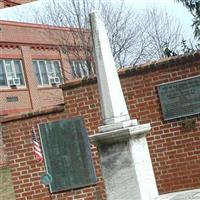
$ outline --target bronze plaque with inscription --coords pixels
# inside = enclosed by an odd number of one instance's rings
[[[185,117],[193,115],[198,114],[200,113],[200,76],[196,76],[196,77],[189,78],[180,80],[181,81],[176,81],[159,85],[158,88],[159,95],[163,114],[165,120],[177,119],[178,118]]]
[[[52,182],[49,184],[51,192],[56,192],[87,186],[96,183],[96,177],[95,172],[92,161],[91,154],[90,146],[87,133],[84,124],[82,117],[78,117],[70,119],[58,121],[39,125],[40,134],[44,155],[46,168],[47,172],[52,178]]]

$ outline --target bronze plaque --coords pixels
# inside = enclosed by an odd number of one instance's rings
[[[46,170],[48,174],[52,177],[52,182],[49,184],[51,192],[55,192],[77,188],[87,186],[96,183],[96,177],[95,172],[92,161],[91,154],[90,146],[87,133],[84,124],[82,117],[77,117],[71,119],[58,121],[39,125],[40,134],[43,150],[45,161]]]
[[[198,114],[200,113],[200,76],[196,76],[196,77],[189,78],[180,80],[181,81],[176,81],[159,85],[158,88],[159,95],[163,114],[165,120],[177,119],[178,118],[185,117],[193,115]]]

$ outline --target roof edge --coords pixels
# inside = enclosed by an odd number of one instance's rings
[[[66,27],[62,26],[58,26],[45,24],[33,23],[25,22],[21,22],[9,20],[0,20],[0,25],[8,25],[12,26],[25,27],[36,28],[47,29],[54,30],[71,31],[79,31],[80,29],[78,28]],[[90,32],[89,29],[82,29],[85,32]]]

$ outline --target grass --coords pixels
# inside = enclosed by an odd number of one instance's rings
[[[13,187],[12,182],[10,170],[9,168],[3,168],[1,169],[0,170],[0,200],[15,200],[15,196]]]

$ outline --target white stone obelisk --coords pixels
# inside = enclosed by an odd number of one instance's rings
[[[149,132],[151,128],[150,124],[139,125],[136,120],[131,120],[129,115],[117,72],[105,28],[103,21],[98,13],[99,12],[92,12],[90,16],[92,31],[96,62],[98,87],[100,93],[101,109],[103,121],[103,125],[98,128],[100,133],[90,136],[90,141],[98,146],[101,162],[103,175],[105,182],[108,200],[154,200],[158,195],[158,193],[152,166],[147,143],[145,135]]]
[[[101,107],[102,115],[104,118],[104,124],[112,124],[118,122],[125,121],[130,119],[127,108],[122,91],[116,68],[112,54],[108,38],[106,32],[105,27],[102,21],[99,17],[92,17],[92,23],[93,36],[94,46],[99,48],[95,48],[97,71],[98,82],[99,90],[101,94]],[[104,66],[110,66],[108,67],[102,67]],[[91,14],[94,16],[96,14]]]

